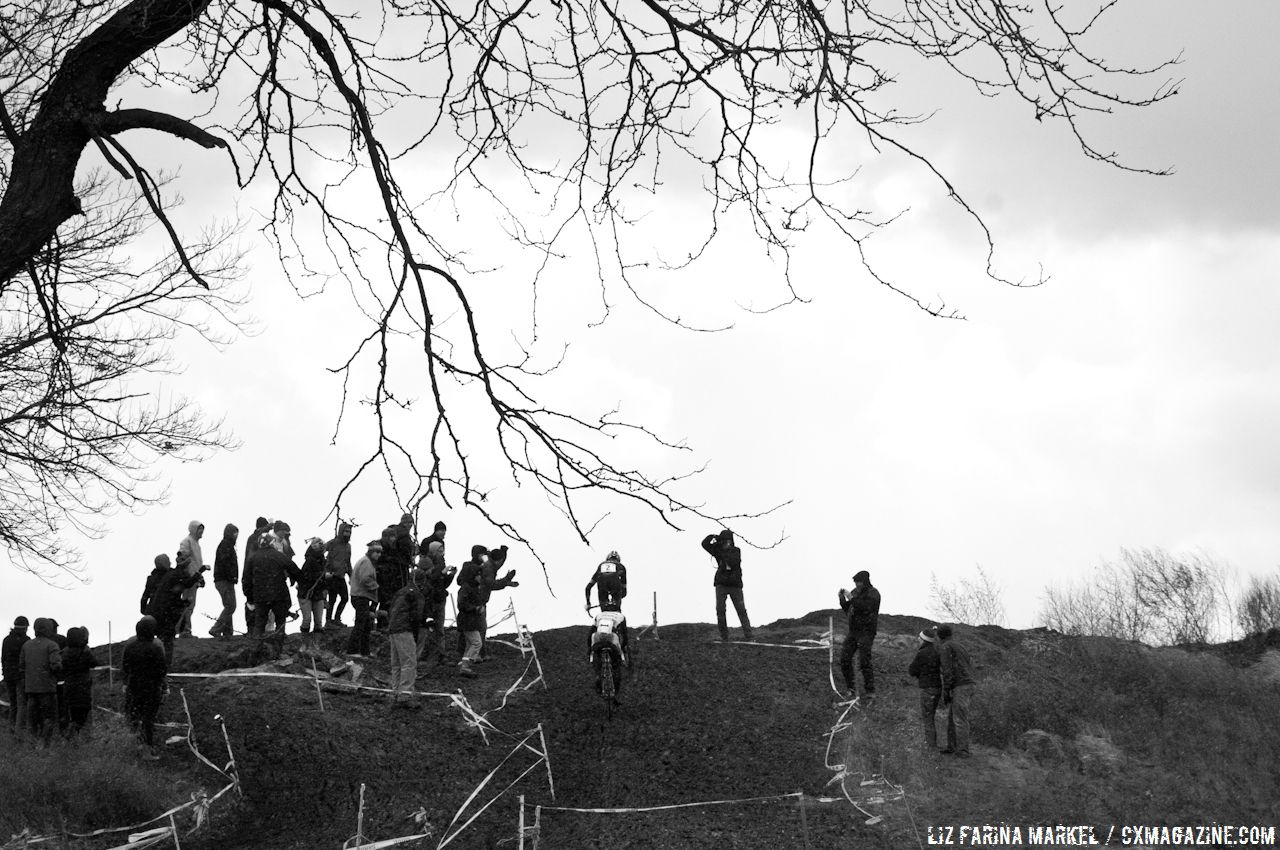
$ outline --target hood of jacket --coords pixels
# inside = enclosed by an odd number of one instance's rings
[[[146,615],[139,620],[135,628],[137,637],[139,641],[150,641],[155,638],[157,630],[157,622],[153,616]]]
[[[235,524],[229,523],[224,527],[223,540],[232,541],[238,534],[239,529]]]
[[[56,633],[56,628],[51,619],[40,617],[35,620],[33,624],[34,633],[36,637],[42,637],[52,639]]]
[[[721,549],[726,549],[735,545],[735,540],[734,533],[731,531],[726,529],[721,531],[717,538],[718,544]]]
[[[70,647],[84,648],[88,646],[88,640],[89,636],[87,628],[83,627],[72,627],[67,632],[67,645]]]
[[[188,530],[189,534],[193,537],[199,528],[204,525],[203,523],[198,520],[191,520],[188,525]]]

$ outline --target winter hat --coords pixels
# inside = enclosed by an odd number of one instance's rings
[[[66,637],[67,637],[68,646],[73,647],[83,648],[88,646],[89,633],[87,628],[83,627],[73,627],[68,630]]]
[[[154,563],[156,567],[164,568],[168,568],[171,562],[169,557],[166,553],[161,553],[154,557]]]
[[[400,525],[413,525],[414,521],[413,514],[406,512],[402,514],[400,521]]]
[[[870,579],[870,575],[868,571],[862,570],[853,575],[854,582],[865,582],[869,583]]]
[[[255,528],[264,528],[270,525],[269,521],[264,517],[260,516],[255,519]]]
[[[277,520],[273,525],[272,530],[277,535],[285,535],[291,533],[291,528],[288,523],[282,520]]]
[[[937,626],[937,635],[939,639],[946,639],[951,637],[953,632],[950,625],[945,624]]]
[[[354,530],[352,524],[348,522],[342,522],[339,526],[339,533],[345,530],[348,531]]]
[[[29,620],[24,616],[17,616],[14,621],[14,627],[24,629],[29,626]]]
[[[474,544],[471,549],[471,558],[474,560],[488,554],[486,547],[481,544]]]
[[[443,551],[444,545],[441,541],[432,541],[428,546],[428,551],[429,555],[435,555]]]
[[[140,641],[151,641],[156,635],[158,625],[156,619],[149,615],[144,615],[137,623],[135,629],[137,637]]]
[[[442,521],[437,521],[434,525],[433,530],[438,532],[439,531],[446,531],[448,526]]]
[[[324,542],[320,537],[311,537],[306,539],[306,543],[309,548],[315,547],[316,548],[323,548]]]
[[[921,641],[932,643],[936,642],[937,638],[934,629],[930,628],[921,631],[918,636]]]
[[[365,546],[370,549],[375,548],[381,550],[383,545],[380,538],[376,538],[369,541]]]

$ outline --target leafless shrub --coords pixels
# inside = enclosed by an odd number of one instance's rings
[[[1223,632],[1223,615],[1227,608],[1226,578],[1228,570],[1224,564],[1203,553],[1175,555],[1158,548],[1122,549],[1119,563],[1103,563],[1085,584],[1047,588],[1039,617],[1043,625],[1067,634],[1105,636],[1154,644],[1204,643],[1219,638]]]
[[[930,598],[932,613],[948,621],[976,625],[988,624],[1003,625],[1005,621],[1005,609],[1003,601],[1003,588],[993,580],[981,565],[977,565],[975,577],[962,577],[951,583],[941,583],[935,573],[931,573],[930,588]]]
[[[1244,634],[1256,634],[1274,628],[1280,628],[1280,573],[1260,578],[1256,576],[1251,578],[1249,584],[1237,600],[1234,613],[1236,622]]]

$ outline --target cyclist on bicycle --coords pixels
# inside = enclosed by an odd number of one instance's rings
[[[589,613],[592,607],[590,597],[592,588],[596,587],[601,612],[613,612],[619,615],[615,620],[615,629],[620,636],[622,651],[625,661],[629,665],[628,642],[628,630],[625,619],[621,614],[622,600],[627,594],[626,568],[617,551],[611,551],[604,561],[600,563],[585,589],[586,609]],[[589,638],[589,651],[594,635],[594,629]]]

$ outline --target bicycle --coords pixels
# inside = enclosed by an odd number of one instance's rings
[[[619,611],[601,611],[595,615],[593,629],[590,640],[590,660],[596,675],[596,688],[604,700],[606,717],[610,719],[616,706],[620,704],[617,695],[621,687],[622,667],[626,659],[623,653],[619,630],[625,627],[625,616]],[[588,606],[588,612],[599,606]]]

